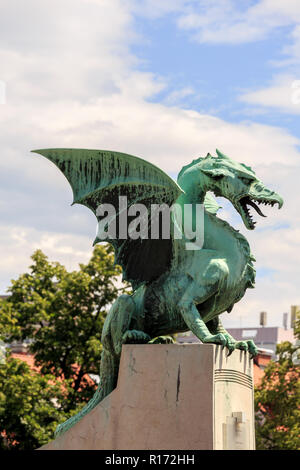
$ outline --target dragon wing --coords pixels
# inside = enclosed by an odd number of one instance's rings
[[[119,208],[119,196],[127,196],[128,208],[135,203],[144,204],[149,211],[151,204],[166,204],[170,207],[183,191],[177,183],[156,166],[144,160],[134,156],[118,152],[102,150],[68,149],[44,149],[32,151],[45,157],[54,163],[62,172],[72,187],[73,193],[73,203],[85,205],[96,215],[98,206],[102,204],[112,204],[115,209]],[[173,257],[172,239],[163,239],[161,235],[158,239],[104,239],[113,245],[115,250],[115,262],[121,265],[123,269],[123,278],[131,282],[134,289],[145,282],[154,280],[166,271],[170,265]],[[117,211],[116,218],[118,223],[119,212]],[[101,238],[96,238],[95,242],[102,241]]]

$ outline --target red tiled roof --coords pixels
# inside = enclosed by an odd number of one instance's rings
[[[264,374],[264,370],[260,368],[257,364],[254,364],[253,367],[253,373],[254,385],[257,386],[261,381]]]
[[[21,360],[27,363],[31,369],[37,372],[39,372],[41,368],[35,365],[34,357],[35,356],[27,353],[12,353],[11,355],[13,358]]]
[[[264,374],[264,369],[268,364],[272,358],[270,354],[265,354],[267,353],[262,350],[260,351],[259,349],[258,355],[255,357],[253,365],[253,374],[254,384],[255,386],[259,385]]]

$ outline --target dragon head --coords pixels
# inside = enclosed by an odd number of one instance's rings
[[[204,158],[200,158],[182,169],[179,175],[183,181],[195,182],[195,176],[201,172],[205,180],[204,185],[207,191],[212,191],[217,196],[224,197],[230,201],[241,216],[245,225],[249,230],[253,230],[256,224],[250,212],[251,207],[261,216],[265,217],[259,206],[262,205],[273,205],[277,203],[280,209],[283,204],[283,199],[275,192],[266,188],[262,182],[257,178],[253,170],[244,164],[238,163],[217,150],[217,157],[214,157],[209,154]]]

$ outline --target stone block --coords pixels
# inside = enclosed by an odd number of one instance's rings
[[[122,351],[117,388],[89,413],[64,434],[40,449],[49,450],[73,450],[77,449],[94,450],[168,450],[255,449],[254,424],[252,362],[248,353],[236,350],[228,357],[226,348],[209,344],[153,345],[124,345]]]

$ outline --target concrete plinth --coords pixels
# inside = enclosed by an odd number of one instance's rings
[[[254,449],[254,424],[252,362],[247,352],[235,351],[227,358],[227,348],[208,344],[168,345],[123,345],[117,388],[86,416],[63,435],[41,448],[47,450],[79,449],[94,450],[118,450],[133,449],[164,450],[233,449]]]

